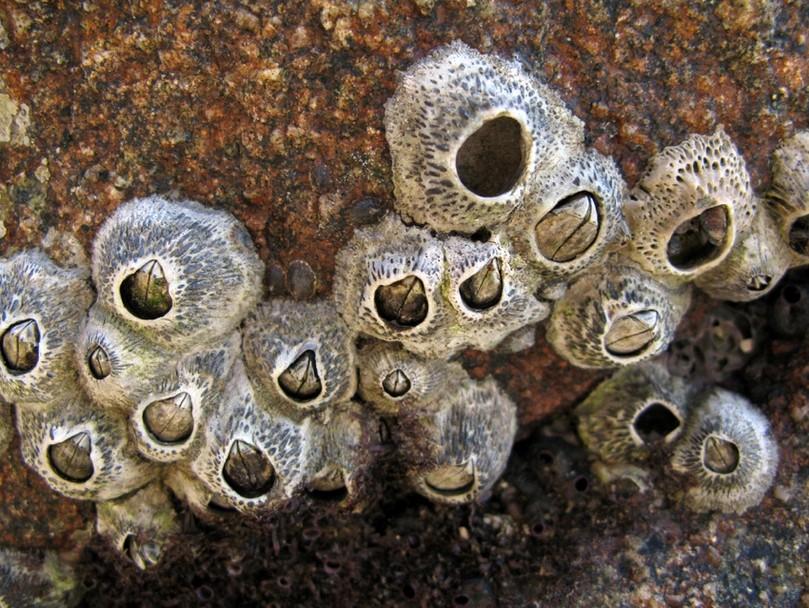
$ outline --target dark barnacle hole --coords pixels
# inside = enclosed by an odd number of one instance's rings
[[[428,310],[428,302],[423,282],[417,277],[411,275],[387,285],[380,286],[376,290],[374,296],[375,306],[380,317],[394,327],[399,328],[415,327],[425,320]]]
[[[383,380],[382,385],[385,392],[392,398],[398,398],[404,396],[411,388],[411,381],[401,369],[396,369],[387,374]]]
[[[691,270],[712,260],[719,255],[728,238],[728,230],[730,222],[727,207],[720,205],[710,208],[684,222],[677,228],[667,244],[667,253],[670,263],[676,268],[682,270]]]
[[[547,259],[559,263],[571,261],[585,253],[594,243],[598,234],[600,223],[596,198],[592,193],[584,191],[575,193],[563,199],[535,225],[536,242],[541,254]]]
[[[168,313],[172,306],[173,302],[169,292],[169,286],[163,269],[157,260],[150,260],[123,280],[120,286],[120,293],[123,305],[133,316],[146,320],[153,320],[161,317]]]
[[[659,329],[659,314],[654,310],[643,310],[617,318],[613,321],[605,336],[605,346],[608,352],[616,356],[625,357],[640,355],[655,342],[658,337]]]
[[[100,381],[110,375],[112,371],[111,363],[107,351],[100,345],[96,345],[91,351],[88,357],[88,363],[92,376]]]
[[[654,444],[665,440],[680,427],[680,419],[665,405],[657,401],[646,406],[635,419],[633,424],[636,431],[645,444]]]
[[[734,443],[718,437],[711,435],[705,439],[703,446],[703,462],[706,468],[715,473],[725,475],[734,472],[738,466],[739,462],[739,452],[738,447]]]
[[[83,483],[90,479],[95,471],[91,458],[91,438],[87,431],[77,433],[61,442],[50,445],[47,450],[47,456],[51,467],[59,476],[68,481],[76,483]]]
[[[809,215],[805,215],[796,219],[790,228],[789,235],[789,245],[794,251],[802,255],[809,255]]]
[[[500,301],[503,289],[503,281],[500,258],[494,258],[461,284],[459,290],[462,301],[473,310],[485,310],[493,307]]]
[[[40,333],[38,325],[34,319],[27,319],[13,324],[3,334],[1,347],[4,364],[12,374],[21,374],[31,371],[37,365],[39,357],[39,351]]]
[[[271,489],[275,479],[274,469],[267,456],[253,445],[241,440],[236,440],[232,445],[222,471],[223,478],[232,489],[245,498],[255,498],[265,494]]]
[[[430,491],[440,496],[453,497],[463,495],[471,491],[474,487],[476,482],[476,478],[474,469],[465,464],[459,465],[444,465],[431,472],[424,476],[424,483]]]
[[[486,122],[463,143],[456,154],[456,170],[461,183],[474,194],[481,197],[496,197],[506,193],[513,189],[523,174],[525,167],[524,148],[522,128],[519,122],[509,116],[501,116]]]
[[[144,424],[149,431],[158,441],[168,444],[174,444],[183,442],[191,436],[194,424],[191,397],[187,392],[181,392],[174,396],[152,402],[144,409],[143,416]]]
[[[285,394],[290,398],[297,401],[308,401],[317,397],[322,392],[322,383],[318,374],[315,352],[311,349],[303,352],[278,378],[278,383]]]

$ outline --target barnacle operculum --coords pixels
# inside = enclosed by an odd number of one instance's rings
[[[476,486],[477,480],[474,462],[467,463],[442,465],[424,475],[423,482],[431,494],[447,498],[462,497],[472,492]]]
[[[318,396],[322,390],[322,383],[318,374],[315,352],[310,349],[305,351],[286,368],[278,378],[278,382],[285,394],[296,401],[308,401]]]
[[[333,502],[341,502],[348,497],[349,492],[346,482],[345,475],[342,469],[330,463],[325,466],[312,477],[308,484],[309,493],[313,498]]]
[[[112,369],[109,355],[102,345],[95,344],[91,349],[87,358],[87,364],[93,377],[99,381],[107,377],[112,373]]]
[[[77,483],[83,483],[90,479],[94,472],[94,468],[91,455],[92,451],[92,442],[89,432],[80,432],[57,443],[48,446],[47,451],[48,461],[57,475],[70,482]]]
[[[268,457],[260,449],[244,440],[237,439],[232,444],[222,470],[222,476],[229,486],[240,495],[249,498],[255,498],[263,495],[270,491],[275,479],[275,471]]]
[[[723,253],[731,236],[730,231],[728,206],[716,205],[681,223],[670,237],[666,249],[670,263],[676,268],[682,270],[690,270],[706,264]]]
[[[37,322],[33,319],[27,319],[15,323],[6,329],[2,336],[2,355],[4,363],[11,373],[21,374],[32,371],[39,361],[39,353],[40,331]]]
[[[385,392],[392,398],[399,398],[404,396],[410,391],[412,384],[408,376],[402,369],[396,368],[389,372],[382,380],[382,386]]]
[[[379,316],[395,328],[404,327],[414,327],[425,321],[429,309],[429,305],[426,295],[423,281],[416,276],[410,275],[391,283],[378,286],[374,293],[374,303]]]
[[[587,251],[595,241],[598,234],[600,221],[594,195],[589,192],[581,191],[564,198],[536,224],[535,229],[537,246],[544,257],[554,262],[569,262]]]
[[[637,356],[642,354],[658,339],[660,331],[660,315],[657,310],[647,309],[616,317],[609,326],[604,338],[605,347],[608,352],[618,357],[627,356]]]
[[[143,420],[147,429],[158,441],[170,444],[183,442],[191,436],[194,424],[192,397],[186,392],[180,392],[175,395],[154,401],[145,407],[143,414]]]
[[[697,400],[682,437],[676,445],[672,460],[674,470],[684,475],[687,483],[686,504],[697,511],[743,512],[759,503],[774,480],[778,462],[778,450],[767,418],[744,397],[719,388],[706,390]]]
[[[502,261],[496,256],[471,276],[462,282],[460,286],[460,294],[463,302],[473,309],[478,310],[483,310],[493,307],[500,301],[503,291]]]
[[[169,312],[173,303],[171,298],[169,285],[162,267],[158,260],[153,259],[148,261],[137,270],[123,279],[120,288],[121,300],[126,309],[135,316],[141,319],[150,320],[160,318]]]

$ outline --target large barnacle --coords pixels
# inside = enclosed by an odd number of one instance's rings
[[[588,149],[568,158],[559,166],[544,170],[538,175],[525,202],[506,223],[505,228],[519,253],[530,262],[532,268],[545,281],[562,280],[602,261],[610,245],[622,240],[627,230],[621,210],[625,192],[625,185],[614,161]]]
[[[663,366],[653,363],[646,363],[622,369],[597,387],[576,409],[579,435],[586,446],[605,463],[622,464],[643,460],[664,446],[670,446],[681,434],[687,417],[690,392],[688,385],[682,379],[670,376]]]
[[[155,466],[141,458],[129,441],[126,420],[116,412],[97,408],[79,399],[57,400],[49,410],[41,412],[21,408],[18,412],[17,425],[21,438],[21,447],[24,460],[45,479],[52,488],[72,498],[99,500],[115,499],[148,483],[157,473]]]
[[[170,201],[157,196],[134,200],[122,206],[108,219],[96,237],[93,253],[93,277],[98,293],[98,305],[124,319],[133,327],[161,345],[177,349],[195,345],[233,331],[259,299],[263,266],[244,227],[229,214],[188,201]]]
[[[97,515],[96,528],[100,536],[106,539],[119,553],[132,561],[138,568],[143,569],[158,563],[166,545],[172,535],[179,533],[179,523],[169,495],[162,483],[156,481],[133,493],[117,499],[99,503],[97,507]]]
[[[429,225],[436,230],[472,233],[481,227],[501,222],[521,203],[538,168],[552,166],[583,144],[582,123],[570,114],[558,96],[525,72],[517,62],[483,55],[459,42],[439,48],[413,66],[403,75],[396,93],[387,103],[385,114],[386,136],[391,151],[397,209],[417,222]]]
[[[713,510],[742,513],[760,502],[772,483],[776,473],[778,461],[778,450],[767,419],[760,411],[742,396],[719,388],[707,390],[696,402],[682,438],[676,446],[672,459],[673,469],[685,475],[688,485],[686,500],[688,505],[696,511]]]
[[[330,402],[349,399],[355,393],[356,383],[353,337],[330,301],[307,303],[290,300],[273,300],[261,306],[249,317],[244,326],[244,350],[247,367],[254,382],[259,400],[274,405],[285,405],[294,412],[311,412],[321,410]]]
[[[734,244],[751,226],[756,205],[744,161],[727,135],[720,127],[712,136],[692,135],[679,145],[666,148],[654,157],[623,207],[632,235],[628,254],[656,277],[687,281],[718,266],[729,254]]]
[[[773,184],[769,194],[779,219],[780,233],[783,241],[787,243],[794,254],[796,263],[805,264],[809,259],[809,131],[802,131],[785,141],[780,148],[776,150],[773,156]]]
[[[576,366],[587,368],[615,367],[639,362],[663,351],[672,339],[677,325],[690,304],[690,294],[688,287],[668,288],[632,266],[610,265],[595,270],[577,280],[555,305],[547,331],[548,339],[558,353]]]
[[[56,396],[76,392],[78,385],[73,360],[73,346],[81,322],[92,301],[93,296],[84,271],[59,268],[40,251],[24,251],[7,260],[0,260],[0,396],[7,401],[19,403],[28,407],[45,406]]]
[[[356,232],[354,237],[337,255],[334,284],[334,301],[340,303],[340,312],[351,330],[384,340],[401,342],[408,350],[429,356],[447,355],[447,348],[440,330],[444,329],[448,321],[447,306],[442,297],[441,286],[444,275],[444,257],[442,243],[425,230],[406,226],[394,216],[387,216],[380,225]]]
[[[759,205],[754,220],[752,230],[737,241],[730,253],[720,265],[696,278],[695,285],[716,299],[735,301],[748,301],[759,298],[772,290],[789,268],[791,261],[790,251],[785,241],[781,239],[776,222],[767,206]]]
[[[405,417],[397,428],[394,438],[406,462],[408,479],[412,487],[421,494],[435,502],[451,504],[470,502],[488,493],[505,468],[517,428],[516,409],[513,403],[499,388],[492,378],[478,382],[468,378],[459,384],[448,385],[433,411]]]

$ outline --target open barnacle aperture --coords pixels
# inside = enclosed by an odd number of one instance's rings
[[[133,273],[125,277],[121,283],[120,288],[121,301],[126,309],[135,316],[141,319],[148,320],[160,318],[169,312],[173,303],[168,282],[160,262],[153,258],[145,263]]]

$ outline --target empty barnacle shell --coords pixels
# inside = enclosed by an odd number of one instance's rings
[[[780,238],[776,221],[767,205],[759,205],[755,217],[752,230],[737,241],[727,258],[717,267],[697,277],[695,285],[715,299],[735,301],[748,301],[759,298],[768,293],[775,287],[786,272],[790,265],[792,256],[786,243]]]
[[[93,277],[98,293],[97,305],[125,319],[130,326],[163,347],[178,349],[196,345],[233,331],[260,298],[263,266],[244,227],[230,214],[189,201],[170,201],[157,195],[131,201],[119,207],[100,229],[93,247]]]
[[[524,71],[517,62],[481,54],[458,41],[435,50],[404,73],[394,96],[387,101],[385,113],[386,136],[391,151],[397,210],[419,223],[426,224],[437,230],[472,233],[482,226],[502,222],[523,200],[527,189],[538,167],[551,166],[583,144],[582,123],[569,112],[557,95]]]
[[[330,301],[300,302],[292,300],[276,299],[261,305],[245,322],[243,343],[246,364],[256,385],[257,396],[262,403],[274,406],[284,405],[293,412],[309,413],[323,409],[329,402],[351,398],[356,388],[356,373],[354,367],[354,347],[351,334]]]
[[[688,406],[691,390],[684,380],[671,376],[662,364],[646,362],[640,365],[622,369],[600,384],[576,409],[579,435],[588,449],[604,462],[614,464],[624,464],[643,460],[663,446],[671,445],[681,435],[688,413]]]
[[[416,491],[435,502],[451,504],[470,502],[488,493],[505,468],[517,428],[516,409],[513,403],[499,388],[492,378],[477,382],[468,377],[461,381],[445,387],[434,409],[401,417],[394,438],[404,459],[410,484]]]
[[[561,164],[547,168],[538,175],[524,203],[505,224],[505,230],[513,242],[516,250],[542,278],[543,282],[566,279],[603,260],[610,248],[622,243],[627,231],[621,208],[626,188],[615,162],[593,150],[583,150],[565,159]]]
[[[96,528],[100,536],[109,542],[111,546],[142,570],[158,564],[166,546],[170,539],[180,531],[178,519],[167,490],[161,482],[153,482],[134,493],[111,501],[101,502],[96,507],[97,516]]]
[[[429,356],[440,356],[447,353],[446,339],[439,334],[446,329],[448,318],[447,306],[442,297],[441,289],[444,272],[444,255],[441,242],[424,229],[406,226],[395,216],[389,215],[379,225],[357,231],[352,239],[337,255],[333,300],[340,303],[339,312],[351,330],[384,340],[401,342],[408,350]]]
[[[651,159],[646,171],[626,201],[623,210],[632,233],[628,254],[645,269],[662,279],[690,280],[719,266],[728,255],[736,242],[747,233],[751,226],[756,206],[744,161],[725,132],[720,127],[712,136],[692,135],[677,146],[668,147]]]
[[[676,445],[672,460],[674,470],[684,475],[687,485],[686,504],[696,511],[715,511],[742,513],[760,502],[774,480],[778,462],[778,449],[766,417],[743,396],[718,388],[712,388],[703,393],[696,401],[682,437]]]
[[[157,469],[138,455],[129,441],[126,420],[116,412],[97,408],[82,398],[55,399],[52,409],[44,411],[18,409],[17,426],[21,439],[21,449],[24,461],[46,480],[53,489],[72,498],[96,500],[112,500],[143,486],[156,476]]]
[[[78,385],[73,360],[73,347],[80,323],[90,306],[93,296],[84,271],[60,268],[41,252],[30,249],[0,261],[0,398],[27,407],[44,408],[57,396],[77,393]]]
[[[668,287],[656,281],[650,276],[631,266],[610,264],[578,279],[554,306],[547,332],[547,338],[557,353],[578,367],[590,368],[613,367],[633,364],[662,352],[673,338],[677,325],[690,304],[690,292],[688,286]]]
[[[771,190],[768,195],[778,218],[779,230],[782,239],[791,249],[795,258],[794,264],[805,264],[809,255],[809,131],[801,131],[785,141],[773,154],[773,181]]]

